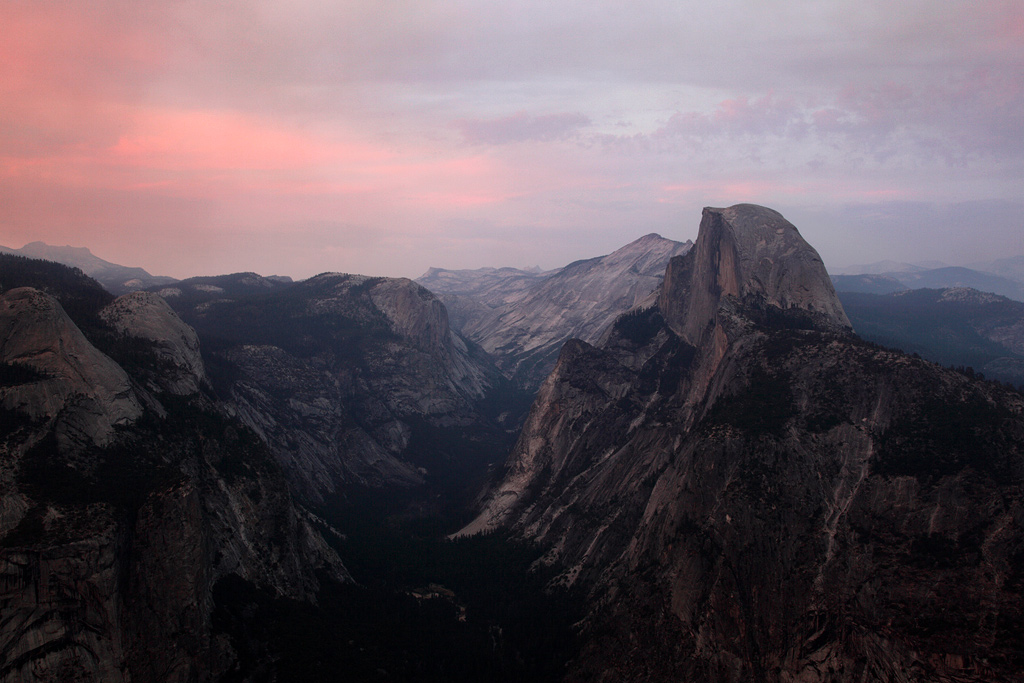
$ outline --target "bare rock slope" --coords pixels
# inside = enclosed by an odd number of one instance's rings
[[[425,286],[434,289],[445,302],[457,307],[461,314],[461,332],[494,356],[501,370],[523,387],[535,389],[552,368],[562,345],[569,337],[595,343],[617,316],[642,302],[658,288],[669,259],[686,252],[693,244],[672,241],[651,233],[608,255],[576,262],[554,272],[537,274],[509,269],[478,271],[440,271],[434,268],[419,280]],[[474,309],[469,302],[477,302]]]
[[[451,330],[444,305],[427,290],[411,281],[329,272],[299,283],[269,283],[248,274],[205,279],[203,283],[181,282],[167,299],[207,342],[210,372],[226,407],[268,443],[299,492],[313,500],[344,493],[349,487],[408,487],[420,484],[446,463],[418,460],[416,443],[425,433],[454,432],[484,423],[478,404],[502,378],[489,359]]]
[[[187,351],[194,334],[157,302],[144,300],[142,320],[159,324],[132,324],[133,315],[117,314],[115,322],[130,337],[146,341],[125,346],[120,333],[94,326],[99,308],[77,311],[93,336],[88,338],[54,298],[33,288],[21,287],[4,292],[0,303],[0,681],[212,681],[230,672],[239,658],[233,644],[214,627],[214,587],[227,576],[294,600],[313,600],[322,580],[345,581],[348,573],[320,535],[309,516],[294,506],[284,478],[263,443],[238,423],[228,419],[200,394],[184,395],[179,376],[166,385],[151,382],[168,349]],[[118,357],[118,361],[99,350],[94,341]]]
[[[538,396],[504,474],[486,497],[480,516],[460,533],[507,529],[548,549],[546,561],[562,569],[559,581],[584,589],[592,607],[582,626],[585,644],[568,680],[705,681],[1018,681],[1024,658],[1021,563],[1024,553],[1024,402],[1018,394],[861,341],[855,337],[817,254],[779,214],[759,206],[741,205],[724,209],[705,209],[697,244],[688,255],[672,259],[656,305],[620,317],[599,348],[576,340],[567,343]]]
[[[124,370],[92,345],[70,319],[56,300],[35,289],[26,287],[7,291],[0,298],[0,362],[28,369],[39,377],[37,381],[1,388],[0,393],[4,409],[20,412],[54,429],[63,447],[106,444],[113,435],[115,427],[129,424],[143,412]]]
[[[178,395],[187,395],[198,392],[208,382],[201,357],[199,340],[194,330],[182,321],[164,299],[155,294],[147,292],[136,292],[120,297],[100,311],[100,318],[109,324],[124,337],[141,339],[157,352],[160,365],[154,369],[150,383],[155,391],[165,390]]]

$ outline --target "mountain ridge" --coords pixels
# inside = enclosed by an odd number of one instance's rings
[[[134,294],[127,301],[95,296],[99,284],[62,265],[5,262],[4,290],[0,295],[0,455],[0,678],[6,680],[203,680],[228,675],[240,658],[234,644],[216,633],[214,587],[227,577],[296,601],[312,601],[324,584],[350,581],[346,569],[305,512],[296,507],[283,476],[264,445],[239,423],[222,414],[198,389],[199,377],[184,383],[181,376],[201,368],[184,366],[165,383],[152,381],[170,361],[195,359],[191,333],[169,308]],[[23,283],[39,281],[39,272],[63,271],[59,295],[76,306],[74,321],[54,296]]]
[[[486,396],[504,382],[488,358],[450,329],[445,306],[428,290],[410,280],[326,272],[303,281],[283,283],[247,273],[195,279],[155,288],[207,342],[206,358],[214,385],[230,411],[268,442],[301,496],[319,503],[357,487],[388,488],[421,487],[427,479],[447,476],[456,462],[472,470],[486,465],[482,462],[422,460],[416,444],[423,434],[439,429],[461,443],[457,432],[486,424],[492,439],[506,439],[501,428],[479,412]]]
[[[451,302],[462,311],[462,333],[496,357],[499,367],[520,386],[533,391],[553,365],[563,341],[574,337],[595,343],[617,315],[645,301],[658,286],[669,258],[691,248],[692,242],[679,243],[650,232],[607,255],[575,261],[560,269],[540,274],[517,271],[507,279],[495,278],[484,287],[467,284],[442,288],[442,301]],[[433,279],[422,284],[438,287]]]
[[[905,290],[888,294],[845,292],[838,293],[859,334],[866,339],[910,353],[917,353],[929,360],[946,366],[964,366],[997,380],[1024,387],[1024,303],[994,294],[967,288]]]
[[[33,241],[18,249],[0,246],[0,253],[6,253],[51,261],[78,268],[101,284],[115,295],[119,295],[147,288],[157,284],[165,284],[175,282],[174,278],[152,275],[142,268],[125,266],[113,263],[96,256],[87,247],[59,246],[50,245],[40,241]]]
[[[736,240],[718,221],[736,230],[774,226],[778,214],[750,206],[705,212],[695,249],[671,262],[657,305],[619,317],[601,347],[570,340],[539,393],[506,468],[483,500],[482,511],[460,534],[504,530],[547,550],[546,562],[562,568],[558,582],[586,591],[591,607],[581,626],[586,644],[566,680],[675,681],[810,680],[840,683],[867,680],[943,681],[1011,679],[1020,667],[1021,586],[1011,568],[1024,549],[1024,531],[1009,521],[1024,513],[1018,494],[1024,484],[1024,398],[1004,388],[863,342],[853,335],[824,268],[811,248],[773,250],[757,229]],[[799,258],[802,265],[776,279],[775,263],[758,260],[756,247]],[[993,623],[979,635],[975,623]]]
[[[910,264],[895,264],[891,262],[881,262],[878,267],[864,273],[851,273],[858,268],[848,268],[834,274],[833,279],[836,285],[847,291],[856,291],[870,293],[887,293],[905,289],[940,289],[954,287],[969,287],[983,291],[989,291],[1019,301],[1024,301],[1024,285],[1014,269],[1024,257],[1001,260],[1006,266],[1003,272],[988,272],[961,266],[944,266],[936,268],[913,267],[909,269],[884,269],[888,265],[905,266]]]

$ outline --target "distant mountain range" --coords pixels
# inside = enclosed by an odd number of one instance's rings
[[[855,275],[870,274],[875,275],[896,272],[914,272],[946,267],[950,264],[939,262],[924,262],[912,263],[889,260],[883,260],[868,264],[861,264],[829,269],[830,273],[833,277],[839,275]]]
[[[0,246],[0,253],[5,253],[46,260],[77,268],[97,281],[113,294],[117,295],[148,288],[153,286],[175,282],[174,278],[163,276],[153,276],[142,268],[124,266],[107,261],[96,256],[86,247],[58,246],[49,245],[40,241],[30,243],[19,249]]]
[[[970,367],[990,378],[1024,387],[1024,303],[970,288],[906,290],[892,293],[874,293],[842,291],[838,294],[855,330],[862,338],[890,347],[894,347],[943,365]]]
[[[966,287],[997,294],[1024,303],[1024,282],[1002,275],[963,267],[945,266],[937,268],[927,269],[907,264],[895,264],[891,262],[884,263],[860,267],[866,269],[861,273],[833,274],[832,279],[838,291],[843,291],[882,294],[904,290],[925,288],[936,289]],[[1016,274],[1013,265],[1017,259],[1006,259],[1002,271],[1008,274]],[[890,265],[908,267],[904,270],[882,270],[881,267]]]
[[[1019,255],[980,263],[972,264],[971,268],[1019,281],[1024,282],[1024,255]]]

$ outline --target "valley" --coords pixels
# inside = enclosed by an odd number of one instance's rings
[[[0,572],[0,680],[352,681],[1011,681],[1024,669],[1024,496],[1024,399],[1010,385],[1024,384],[1021,304],[967,287],[875,294],[844,290],[796,228],[771,208],[745,204],[705,209],[695,243],[647,235],[609,254],[548,271],[432,269],[417,280],[327,272],[302,281],[245,273],[149,283],[117,298],[79,270],[9,254],[0,255]]]

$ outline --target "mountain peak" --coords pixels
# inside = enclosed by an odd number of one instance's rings
[[[784,310],[799,309],[810,314],[817,326],[847,329],[851,327],[820,257],[794,226],[777,211],[753,204],[740,204],[727,208],[705,208],[694,248],[686,256],[674,258],[669,265],[658,303],[671,327],[688,341],[695,344],[717,317],[719,308],[725,297],[772,306]]]
[[[77,253],[77,254],[93,256],[91,250],[87,247],[76,247],[69,245],[51,245],[42,241],[33,241],[22,247],[23,250],[34,249],[46,249],[67,251],[69,253]]]
[[[658,241],[666,239],[656,232],[652,232],[642,236],[633,242],[634,244],[636,243]]]
[[[652,232],[638,238],[618,249],[612,253],[631,253],[639,251],[661,250],[665,251],[674,249],[689,242],[680,242],[666,238],[657,233]]]

